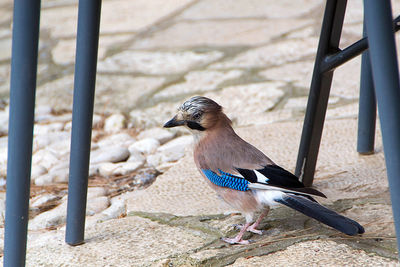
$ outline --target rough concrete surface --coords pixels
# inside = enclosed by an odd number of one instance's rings
[[[374,155],[361,156],[356,151],[356,143],[360,65],[360,58],[354,59],[335,71],[316,171],[314,186],[329,197],[319,200],[324,205],[361,223],[367,231],[362,236],[349,237],[285,207],[275,207],[259,226],[264,232],[262,236],[246,233],[244,238],[254,241],[247,245],[228,245],[219,238],[237,235],[233,225],[243,223],[243,217],[221,201],[207,185],[194,166],[188,132],[183,129],[161,130],[163,123],[170,118],[185,99],[198,94],[210,97],[223,105],[239,135],[262,150],[275,162],[290,171],[294,170],[317,46],[325,1],[255,0],[102,0],[102,7],[92,144],[85,243],[72,248],[64,242],[73,92],[74,65],[78,0],[43,0],[42,5],[32,173],[30,218],[26,266],[344,266],[399,266],[382,143],[378,120]],[[7,157],[10,59],[11,55],[12,0],[2,0],[0,7],[0,227],[4,229],[5,192]],[[362,37],[362,0],[348,1],[341,42],[341,49]],[[394,15],[400,13],[400,3],[392,0]],[[0,241],[4,240],[4,231],[0,231]]]

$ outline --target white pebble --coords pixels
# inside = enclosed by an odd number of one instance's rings
[[[105,162],[101,164],[100,165],[98,171],[100,176],[107,176],[105,177],[112,175],[114,172],[118,167],[118,165],[110,162]]]
[[[58,206],[55,208],[48,211],[42,213],[30,220],[28,226],[29,230],[37,230],[46,228],[51,227],[55,227],[65,223],[66,219],[67,198],[65,195],[61,201],[62,203]]]
[[[143,161],[141,162],[128,162],[120,163],[116,164],[119,166],[117,168],[113,170],[112,174],[115,175],[126,175],[137,170],[138,169],[143,166],[144,162]]]
[[[126,127],[126,122],[125,117],[121,114],[113,114],[105,120],[104,126],[104,130],[107,132],[117,132]]]
[[[31,179],[34,180],[40,176],[45,174],[47,173],[47,169],[41,165],[32,165],[31,174]]]
[[[124,161],[128,158],[130,154],[128,149],[123,147],[103,147],[98,149],[91,152],[91,158],[90,163],[92,164],[104,162],[119,162]]]
[[[130,162],[144,162],[145,160],[145,158],[141,152],[136,149],[132,147],[129,148],[130,155],[127,161]]]
[[[101,215],[103,215],[102,218],[104,220],[114,219],[124,215],[126,215],[127,209],[126,205],[126,201],[122,199],[113,198],[111,201],[111,206],[110,206],[106,209],[102,211]]]
[[[105,137],[99,141],[97,143],[100,148],[103,147],[116,146],[127,147],[134,143],[136,140],[135,138],[130,135],[126,133],[120,133],[111,135]]]
[[[41,149],[33,154],[32,160],[32,164],[35,165],[42,165],[44,168],[49,169],[54,165],[60,162],[56,154],[46,149]]]
[[[107,189],[103,187],[90,187],[88,188],[87,197],[88,199],[102,196],[106,196],[108,192],[107,193]]]
[[[129,148],[129,150],[135,149],[145,154],[150,154],[156,151],[156,149],[160,146],[160,142],[153,138],[146,138],[132,144]]]
[[[53,176],[53,182],[60,183],[67,183],[69,179],[69,169],[67,168],[63,169],[60,169],[52,171],[51,172],[50,174]]]
[[[165,144],[157,149],[157,153],[158,152],[162,154],[162,161],[163,163],[176,161],[183,157],[185,154],[186,147],[188,147],[191,143],[192,145],[192,140],[193,140],[191,136],[182,136],[180,137],[175,139]]]
[[[86,214],[89,215],[93,215],[98,213],[104,210],[109,207],[110,203],[109,199],[105,196],[100,196],[102,197],[91,198],[87,200],[87,205]]]
[[[54,176],[50,174],[45,174],[41,176],[40,176],[34,180],[35,185],[41,186],[46,185],[48,185],[52,183],[53,181]]]
[[[39,195],[33,198],[30,202],[30,206],[34,208],[37,208],[47,203],[56,199],[57,199],[57,196],[52,194],[46,194],[42,195]]]
[[[138,135],[138,139],[151,138],[158,140],[161,143],[159,144],[163,144],[171,140],[171,139],[175,137],[175,133],[171,131],[156,127],[157,128],[152,128],[144,131],[142,132]]]

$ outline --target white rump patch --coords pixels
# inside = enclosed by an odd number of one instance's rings
[[[276,200],[282,199],[286,194],[284,192],[276,190],[257,190],[254,192],[257,199],[260,203],[265,204],[269,206],[273,206],[278,204],[280,204],[275,201]]]

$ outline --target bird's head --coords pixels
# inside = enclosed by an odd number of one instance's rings
[[[230,120],[222,113],[222,107],[214,101],[208,98],[200,96],[195,96],[186,101],[179,107],[176,115],[170,120],[164,124],[164,128],[169,128],[179,126],[187,126],[190,130],[199,131],[204,131],[210,129],[218,123],[221,119],[221,117],[226,118],[230,124]]]

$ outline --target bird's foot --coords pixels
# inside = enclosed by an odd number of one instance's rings
[[[254,233],[260,235],[262,235],[264,231],[256,229],[254,225],[254,224],[250,226],[249,226],[246,231]],[[242,230],[244,226],[240,224],[234,224],[235,229]]]
[[[252,226],[254,225],[250,226],[247,230],[248,231],[259,235],[263,235],[264,231],[263,230],[259,230],[254,227]]]
[[[237,244],[246,245],[250,244],[250,241],[248,240],[244,240],[236,238],[221,238],[221,240],[228,243],[234,245],[232,244]]]

